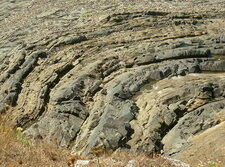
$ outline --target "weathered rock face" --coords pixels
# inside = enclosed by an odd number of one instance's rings
[[[136,149],[143,149],[147,151],[152,151],[152,149],[157,151],[161,150],[168,155],[175,155],[184,149],[189,144],[188,140],[193,136],[204,131],[205,130],[221,122],[219,120],[221,116],[224,117],[224,79],[221,75],[213,74],[190,74],[184,77],[174,77],[170,79],[165,79],[157,83],[152,88],[142,91],[146,91],[136,98],[136,103],[140,110],[136,120],[131,122],[133,128],[136,133],[133,134],[132,139],[128,142]]]
[[[71,148],[73,152],[84,154],[93,153],[93,149],[104,146],[105,149],[127,148],[135,151],[160,152],[170,156],[181,157],[192,144],[192,138],[224,121],[225,93],[225,30],[225,2],[217,0],[203,4],[190,1],[180,2],[170,2],[130,1],[116,2],[87,2],[87,6],[79,1],[75,3],[70,0],[62,7],[63,1],[59,0],[53,2],[34,2],[16,0],[15,2],[5,2],[1,5],[9,6],[1,12],[6,15],[10,9],[15,11],[17,15],[7,16],[5,21],[0,14],[0,21],[6,25],[1,24],[0,63],[0,113],[7,113],[12,119],[16,126],[21,126],[25,128],[24,134],[33,139],[42,139],[66,147]],[[22,19],[21,26],[17,31],[12,28],[7,29],[7,23],[13,27],[18,19]],[[40,14],[40,3],[41,3],[47,4]],[[33,11],[36,19],[27,17]],[[19,9],[24,9],[24,13],[17,11]],[[75,7],[70,7],[72,2]],[[32,22],[32,26],[27,25]]]

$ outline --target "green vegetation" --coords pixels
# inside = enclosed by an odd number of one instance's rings
[[[85,13],[81,16],[85,17],[89,17],[93,16],[93,15],[89,13]]]
[[[30,140],[25,139],[25,137],[22,133],[23,129],[22,128],[18,128],[15,130],[12,128],[10,123],[5,123],[1,117],[1,114],[0,116],[0,166],[3,167],[21,167],[29,167],[27,166],[34,167],[46,166],[49,167],[58,167],[67,166],[67,156],[69,155],[69,151],[49,144],[46,142],[42,141],[40,142],[36,141],[35,144],[31,144]]]
[[[28,145],[32,144],[31,143],[31,141],[26,139],[23,135],[22,132],[23,129],[19,127],[16,129],[16,131],[15,135],[17,140],[23,144]]]
[[[216,161],[209,161],[205,164],[198,165],[198,167],[225,167],[224,165],[221,165],[223,164],[219,161],[215,162]]]

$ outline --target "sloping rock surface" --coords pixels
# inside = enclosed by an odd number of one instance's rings
[[[153,1],[143,0],[111,1],[47,0],[34,1],[20,0],[9,1],[5,0],[0,5],[1,10],[0,15],[0,113],[8,115],[15,125],[25,129],[24,134],[31,139],[42,139],[70,149],[75,153],[84,154],[93,154],[95,149],[103,147],[107,150],[111,149],[115,150],[120,147],[136,151],[159,152],[169,156],[181,158],[193,144],[192,139],[224,121],[225,115],[225,7],[225,0],[201,1]]]

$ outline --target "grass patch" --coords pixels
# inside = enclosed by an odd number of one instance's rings
[[[89,13],[85,13],[81,16],[86,17],[92,17],[93,15]]]
[[[39,167],[43,166],[54,167],[58,167],[67,166],[67,155],[68,157],[69,153],[67,150],[48,144],[45,142],[38,142],[34,145],[35,144],[31,144],[31,141],[26,139],[22,134],[22,129],[19,129],[15,130],[12,128],[1,119],[0,120],[0,166],[9,167]]]
[[[217,162],[213,161],[209,161],[205,164],[201,164],[197,166],[200,167],[224,167],[224,165],[221,165],[223,164],[219,161]]]
[[[125,167],[128,163],[130,167],[132,166],[143,167],[176,167],[175,165],[170,162],[172,161],[167,160],[161,156],[156,154],[147,155],[146,153],[137,153],[131,152],[128,150],[117,149],[119,150],[114,151],[104,152],[104,154],[102,154],[91,159],[87,157],[82,157],[75,154],[70,156],[68,161],[71,166],[75,164],[77,160],[89,160],[89,162],[88,167]]]

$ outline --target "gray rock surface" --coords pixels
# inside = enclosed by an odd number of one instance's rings
[[[87,155],[96,153],[99,147],[105,150],[115,150],[120,147],[136,151],[144,151],[148,153],[157,152],[176,158],[181,156],[192,144],[192,138],[224,121],[225,89],[225,19],[225,1],[219,0],[202,2],[189,0],[185,1],[165,1],[155,2],[147,0],[139,1],[79,1],[75,2],[71,0],[64,1],[60,0],[50,1],[41,0],[37,2],[25,0],[1,2],[0,23],[0,113],[9,115],[14,125],[25,129],[24,134],[34,140],[41,139],[70,149],[74,153]]]

